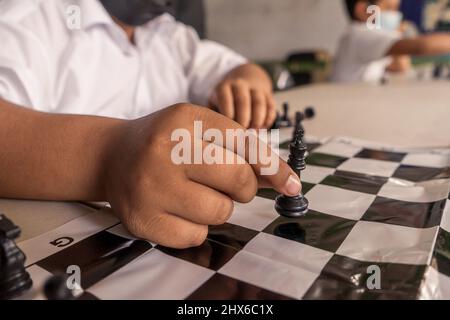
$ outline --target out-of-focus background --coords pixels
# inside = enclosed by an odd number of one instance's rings
[[[327,81],[334,56],[341,37],[349,23],[343,0],[226,0],[178,0],[176,14],[180,20],[195,27],[201,36],[225,44],[249,58],[262,64],[272,74],[277,90],[293,86]],[[401,7],[405,17],[416,31],[421,33],[439,30],[449,30],[450,14],[448,7],[449,0],[403,0]],[[448,63],[448,57],[440,57],[432,60],[414,59],[415,66],[425,63]],[[286,75],[281,72],[286,69],[292,74],[294,83],[287,83]]]
[[[252,59],[263,60],[278,59],[295,50],[324,49],[334,55],[339,39],[348,24],[348,18],[344,8],[343,1],[337,0],[244,0],[206,0],[206,25],[208,38],[221,42],[234,48]],[[441,5],[448,1],[407,0],[402,2],[402,9],[406,19],[415,22],[421,30],[433,30],[433,25],[439,14]],[[425,11],[426,4],[429,11]],[[259,41],[254,41],[256,37]]]

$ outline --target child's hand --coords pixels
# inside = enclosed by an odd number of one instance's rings
[[[211,99],[211,104],[222,114],[229,118],[234,120],[246,128],[270,128],[275,120],[276,116],[276,105],[273,96],[271,81],[265,72],[258,66],[252,64],[248,64],[237,68],[230,73],[217,87]]]
[[[284,161],[268,149],[268,154],[279,159],[279,169],[273,176],[261,176],[259,172],[263,166],[259,163],[250,165],[245,158],[242,163],[228,164],[175,164],[172,155],[173,149],[180,141],[171,141],[172,134],[177,128],[189,132],[192,140],[196,137],[193,132],[194,121],[202,121],[203,131],[211,128],[219,130],[225,138],[227,129],[243,129],[238,124],[206,108],[180,104],[141,119],[130,121],[119,127],[112,133],[114,137],[104,162],[104,190],[113,210],[120,218],[129,231],[137,236],[165,246],[177,248],[185,248],[202,244],[208,234],[208,225],[217,225],[225,223],[229,218],[233,210],[233,201],[248,202],[255,197],[259,184],[273,187],[279,192],[288,195],[296,195],[300,192],[301,186],[297,176]],[[227,149],[220,147],[198,137],[201,154],[207,146],[217,148],[228,158],[235,159],[240,156]]]
[[[400,56],[394,56],[391,63],[386,69],[388,71],[392,73],[405,73],[412,69],[412,61],[410,56],[406,55],[402,55]]]

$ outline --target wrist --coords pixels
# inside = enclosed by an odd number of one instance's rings
[[[128,125],[130,121],[122,120],[111,120],[101,128],[98,134],[99,138],[98,145],[99,147],[96,159],[96,166],[95,164],[97,181],[95,184],[96,186],[96,201],[109,201],[108,193],[109,194],[108,188],[111,183],[111,176],[117,166],[117,159],[124,142]]]

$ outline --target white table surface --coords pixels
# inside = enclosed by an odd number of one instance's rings
[[[316,109],[317,115],[315,119],[305,122],[305,127],[307,134],[317,137],[346,136],[403,147],[450,147],[450,81],[431,82],[399,81],[383,86],[360,84],[342,85],[324,84],[305,87],[277,94],[276,100],[281,104],[286,101],[290,102],[292,117],[296,110],[302,110],[307,106],[312,106]],[[77,204],[66,204],[50,202],[36,202],[5,200],[0,200],[0,212],[4,213],[23,229],[20,241],[34,237],[90,212],[85,206]]]
[[[402,147],[450,147],[450,81],[424,82],[411,81],[405,82],[400,81],[384,86],[365,84],[355,84],[345,85],[327,84],[311,86],[282,93],[277,95],[277,103],[289,102],[293,113],[297,110],[302,110],[308,106],[314,106],[317,113],[316,118],[310,121],[306,121],[304,125],[307,134],[318,137],[347,136]]]

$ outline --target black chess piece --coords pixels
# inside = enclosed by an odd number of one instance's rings
[[[306,119],[311,119],[315,117],[316,113],[314,107],[310,106],[311,107],[307,107],[304,112],[305,118]]]
[[[305,132],[305,128],[303,126],[303,121],[305,120],[309,120],[315,117],[316,113],[314,108],[312,106],[305,108],[304,112],[296,112],[295,123],[295,128],[293,132],[293,136],[291,141],[295,141],[295,137],[298,130],[303,130],[303,132]]]
[[[281,215],[286,217],[293,218],[304,216],[308,211],[309,202],[302,194],[296,195],[298,196],[291,197],[284,195],[279,195],[276,199],[275,204],[275,208],[277,212]],[[303,140],[304,132],[303,130],[299,129],[296,133],[295,141],[290,144],[290,153],[288,163],[295,173],[300,177],[301,172],[306,168],[305,157],[307,150],[307,148]]]
[[[282,127],[286,127],[287,128],[292,127],[292,122],[289,116],[289,114],[290,108],[289,103],[285,102],[283,105],[283,115],[281,120],[282,124]]]
[[[277,110],[276,114],[276,118],[274,123],[271,129],[273,130],[274,129],[280,129],[282,125],[282,118],[279,112]]]
[[[0,299],[13,299],[23,294],[32,287],[32,281],[29,274],[25,268],[25,262],[26,258],[24,254],[17,246],[14,241],[16,239],[20,236],[21,231],[18,226],[14,225],[12,221],[2,214],[0,214]]]
[[[433,78],[437,80],[437,79],[441,79],[443,76],[444,70],[444,66],[441,64],[436,64],[433,71]]]
[[[304,128],[302,122],[305,118],[305,114],[301,112],[296,112],[295,121],[295,128],[293,132],[293,136],[291,141],[295,141],[297,133],[299,130],[303,130],[304,133]]]
[[[62,273],[50,277],[44,284],[44,294],[48,300],[74,300],[75,296],[72,290],[69,289],[67,284],[68,276]]]

